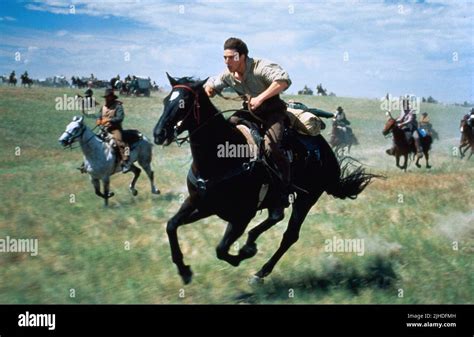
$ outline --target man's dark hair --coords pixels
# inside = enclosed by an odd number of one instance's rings
[[[232,37],[228,39],[227,39],[224,44],[224,50],[228,49],[232,49],[237,51],[240,55],[244,54],[247,58],[249,52],[246,44],[241,39]]]

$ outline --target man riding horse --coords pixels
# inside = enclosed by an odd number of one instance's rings
[[[243,103],[244,109],[249,110],[263,122],[263,130],[265,134],[265,150],[267,155],[272,158],[279,171],[283,185],[282,192],[283,203],[287,200],[290,193],[290,164],[281,144],[285,128],[286,112],[286,104],[280,99],[279,94],[285,90],[292,84],[287,72],[278,65],[262,59],[252,58],[248,56],[249,51],[245,42],[237,38],[228,38],[224,44],[224,61],[228,70],[209,80],[205,85],[205,91],[210,98],[227,87],[233,88],[242,98],[246,97],[247,101]],[[232,116],[229,122],[236,124],[245,119],[251,118],[243,109]]]
[[[404,131],[406,139],[409,144],[411,138],[413,138],[417,154],[417,158],[423,158],[423,150],[421,145],[420,136],[418,130],[418,123],[416,117],[416,111],[411,109],[408,100],[403,100],[403,108],[399,118],[396,121],[400,129]],[[393,154],[394,148],[393,146],[392,149],[386,151],[389,154]]]
[[[15,85],[16,87],[16,81],[17,83],[16,76],[14,69],[9,76],[9,84],[11,85]]]
[[[123,174],[129,172],[131,168],[131,164],[129,160],[129,147],[124,141],[122,135],[122,122],[124,118],[124,111],[122,103],[114,93],[113,89],[108,88],[105,92],[104,97],[106,102],[102,108],[100,117],[97,120],[96,124],[104,127],[107,132],[111,134],[115,141],[119,151],[121,160],[122,170]]]
[[[334,124],[335,122],[336,127],[342,131],[345,139],[345,141],[347,144],[352,137],[353,135],[352,128],[348,126],[351,124],[346,117],[344,110],[340,105],[337,109],[337,112],[334,119]]]
[[[472,131],[474,132],[474,108],[472,108],[468,114],[464,115],[462,121],[465,121],[468,126],[470,126]],[[463,132],[463,130],[460,131]]]
[[[115,95],[113,89],[107,88],[103,97],[105,98],[105,104],[101,109],[101,113],[96,121],[96,125],[101,127],[113,137],[119,152],[122,169],[122,173],[126,173],[130,171],[132,163],[129,160],[130,150],[128,144],[123,140],[122,131],[122,122],[125,116],[123,106],[121,101],[117,100],[118,96]],[[81,167],[77,168],[83,173],[86,173],[84,163],[82,163]],[[89,89],[91,94],[93,89]]]

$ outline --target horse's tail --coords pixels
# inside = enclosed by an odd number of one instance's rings
[[[347,198],[354,199],[367,187],[374,178],[386,178],[379,175],[367,173],[366,172],[362,165],[357,165],[353,163],[358,161],[349,157],[345,157],[340,160],[340,175],[336,180],[329,183],[326,188],[327,193],[337,198],[343,199]]]

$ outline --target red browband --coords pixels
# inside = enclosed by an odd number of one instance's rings
[[[178,84],[173,86],[172,89],[178,88],[182,88],[187,90],[191,92],[195,97],[193,109],[194,118],[196,119],[198,126],[200,123],[200,111],[199,98],[198,94],[194,89],[187,85],[182,84]],[[187,117],[186,115],[185,119]]]

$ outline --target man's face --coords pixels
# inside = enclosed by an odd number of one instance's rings
[[[224,51],[224,61],[230,72],[236,72],[241,66],[245,60],[245,55],[243,55],[239,56],[239,53],[235,50],[231,49],[227,49],[225,50]]]

